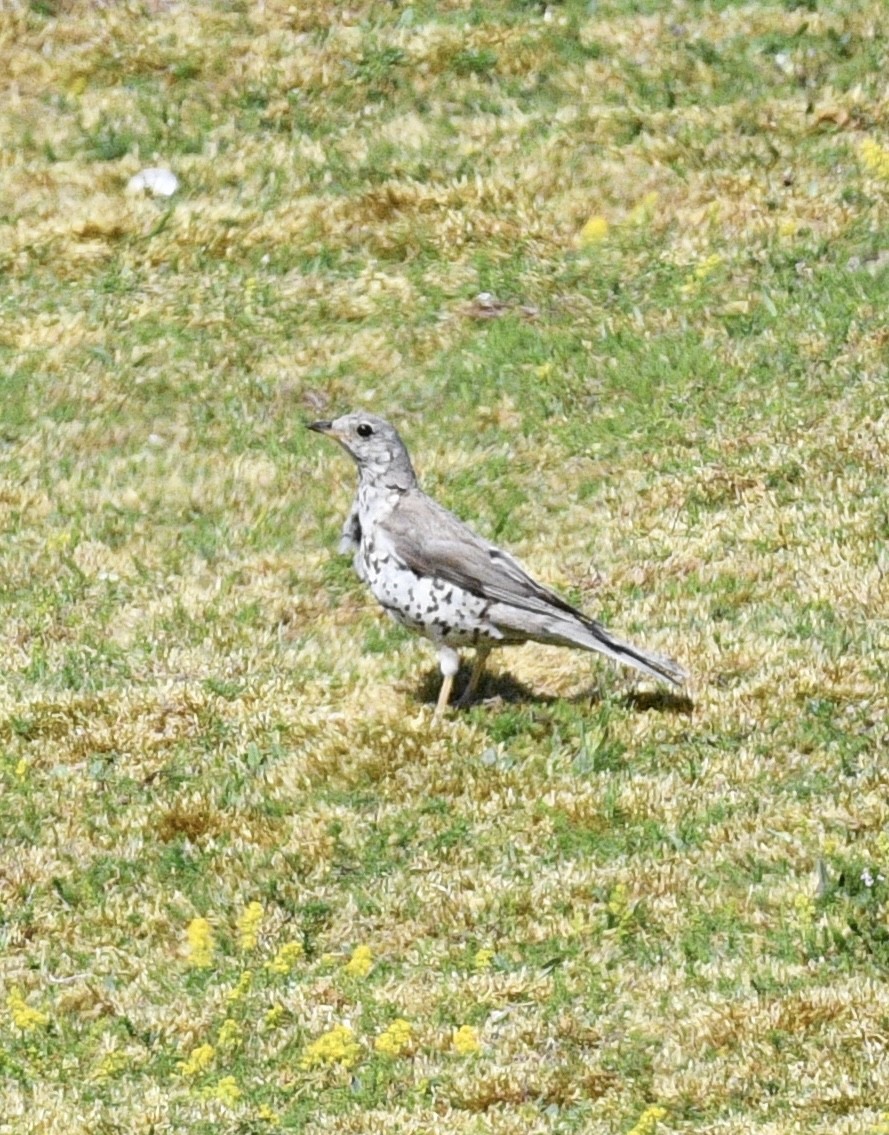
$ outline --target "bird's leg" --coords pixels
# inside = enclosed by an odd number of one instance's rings
[[[447,707],[450,697],[454,680],[454,675],[446,675],[443,680],[433,717],[438,718]]]
[[[443,677],[443,681],[434,713],[434,717],[440,716],[448,704],[452,690],[454,678],[459,668],[459,656],[457,652],[448,646],[443,645],[439,646],[439,664]]]
[[[464,708],[470,704],[482,678],[490,649],[480,645],[476,650],[472,672],[466,688],[457,703],[459,708]]]

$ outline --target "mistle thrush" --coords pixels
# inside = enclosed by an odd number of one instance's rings
[[[309,428],[333,438],[356,460],[359,476],[357,495],[342,531],[339,551],[352,554],[356,573],[395,620],[436,644],[443,681],[435,712],[439,715],[448,704],[459,663],[458,647],[476,647],[475,665],[467,688],[459,704],[466,705],[477,689],[488,654],[493,648],[532,641],[595,651],[673,685],[681,685],[687,674],[674,660],[618,639],[552,591],[535,581],[511,555],[492,545],[420,490],[407,450],[395,429],[386,421],[369,413],[350,413],[335,420],[310,423]]]

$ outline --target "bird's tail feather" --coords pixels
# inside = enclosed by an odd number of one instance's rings
[[[559,637],[574,645],[600,653],[616,662],[628,665],[656,679],[681,687],[688,676],[687,671],[671,658],[661,654],[624,641],[614,636],[593,619],[558,620]]]
[[[688,676],[686,671],[671,658],[624,641],[614,636],[596,621],[579,613],[542,613],[504,604],[495,604],[489,609],[489,619],[502,635],[502,644],[519,643],[531,640],[561,646],[572,646],[600,653],[615,662],[628,665],[656,679],[680,687]]]
[[[617,661],[630,665],[650,676],[678,687],[683,685],[688,676],[687,671],[672,659],[657,652],[642,648],[615,638],[598,626],[594,636],[600,645],[594,647]]]

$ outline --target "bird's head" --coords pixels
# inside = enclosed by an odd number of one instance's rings
[[[375,415],[364,413],[350,413],[331,421],[318,421],[308,424],[308,428],[332,438],[340,444],[355,460],[362,478],[394,488],[411,488],[417,481],[406,449],[395,428],[385,420]]]

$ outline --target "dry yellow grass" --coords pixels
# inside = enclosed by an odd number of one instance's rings
[[[598,6],[229,4],[7,4],[0,13],[0,305],[0,591],[0,1133],[131,1131],[548,1132],[874,1133],[888,1129],[889,905],[886,442],[887,63],[881,4],[707,6],[610,2]],[[301,428],[303,419],[363,405],[397,419],[428,489],[621,632],[673,653],[693,670],[692,710],[574,654],[528,647],[503,653],[480,706],[433,726],[434,665],[427,647],[391,627],[333,551],[354,472]],[[168,202],[125,193],[130,176],[154,164],[174,169],[182,188]]]

